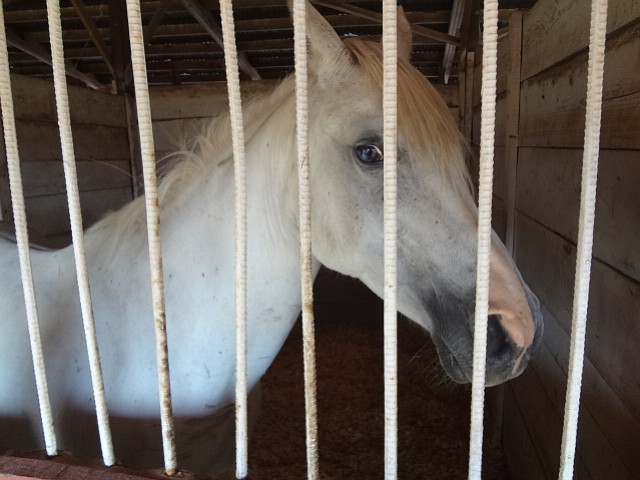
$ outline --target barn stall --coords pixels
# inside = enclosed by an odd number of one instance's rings
[[[589,6],[584,2],[554,2],[540,0],[534,4],[513,2],[500,12],[494,199],[494,228],[504,238],[524,276],[545,306],[545,340],[532,364],[520,378],[488,391],[487,430],[492,438],[485,463],[488,478],[555,478],[559,465],[571,324],[573,275],[575,270],[589,34]],[[640,143],[639,58],[638,3],[631,0],[609,1],[603,101],[599,183],[584,375],[575,478],[637,478],[640,437],[636,344],[638,340],[638,262],[634,239],[638,225],[638,150]],[[104,91],[94,91],[78,84],[69,88],[85,227],[140,192],[140,169],[135,122],[122,9],[114,1],[105,5],[76,1],[63,9],[65,48],[73,80]],[[47,66],[46,12],[36,3],[26,10],[21,2],[5,2],[14,99],[31,239],[48,247],[68,243],[69,228],[52,84]],[[221,50],[210,40],[218,11],[199,8],[197,2],[141,2],[146,21],[151,105],[158,158],[195,132],[203,119],[226,108],[226,87],[207,82],[224,79]],[[426,25],[431,36],[414,38],[414,62],[439,88],[472,146],[471,168],[474,173],[479,141],[482,48],[477,44],[478,6],[467,1],[457,14],[450,1],[430,7],[407,1],[408,17],[419,34]],[[431,410],[456,404],[462,423],[449,427],[459,433],[468,423],[468,390],[439,387],[433,379],[434,352],[422,349],[427,340],[410,331],[400,350],[415,367],[406,383],[422,382],[441,403],[419,403],[401,432],[413,431],[419,440],[407,435],[405,451],[415,442],[443,445],[443,458],[434,458],[432,464],[419,463],[420,452],[401,460],[402,478],[466,477],[467,434],[448,437],[444,428],[435,437],[424,437],[440,420]],[[285,6],[246,1],[238,3],[237,24],[243,78],[263,78],[243,83],[247,97],[272,87],[272,79],[291,71],[291,34]],[[329,274],[322,277],[317,302],[320,370],[322,360],[322,334],[328,334],[328,351],[351,329],[367,337],[372,349],[381,349],[380,312],[350,283]],[[379,411],[359,427],[349,427],[344,443],[321,457],[328,478],[372,477],[381,471],[381,436],[368,434],[383,413],[378,399]],[[274,427],[283,423],[266,418],[256,426],[255,466],[257,478],[284,478],[304,475],[303,442],[298,457],[279,451],[269,453],[266,447],[278,443]],[[379,35],[379,6],[372,2],[320,2],[321,11],[341,34]],[[338,387],[319,384],[320,402],[326,389],[327,406],[320,408],[320,423],[337,420],[327,431],[339,433],[347,421],[333,410],[340,407],[340,396],[328,397]],[[264,415],[279,415],[266,408],[279,403],[288,417],[289,397],[302,395],[302,380],[279,400],[270,400],[269,376],[277,378],[278,361],[265,381]],[[3,224],[11,225],[11,210],[5,159],[1,166],[0,198]],[[456,17],[467,28],[449,31],[461,45],[450,60],[441,38]],[[380,380],[360,392],[363,397],[382,396]],[[371,456],[344,455],[354,443],[361,450],[380,449]],[[285,377],[301,377],[301,365],[282,365]],[[301,435],[302,413],[284,438]],[[345,345],[345,362],[356,364],[353,345]],[[335,442],[330,434],[321,434],[321,450]],[[296,356],[298,343],[291,341],[282,354]],[[362,376],[362,366],[333,382]],[[337,295],[348,287],[353,294]]]

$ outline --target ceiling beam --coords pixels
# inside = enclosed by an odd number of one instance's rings
[[[115,74],[110,50],[109,49],[104,42],[98,31],[94,22],[85,5],[83,0],[70,0],[70,2],[75,9],[79,17],[89,34],[91,40],[101,55],[105,64],[110,72],[113,78],[115,78]]]
[[[144,28],[144,35],[145,43],[149,43],[166,12],[170,4],[172,4],[174,0],[162,0],[161,2],[154,11],[152,17]]]
[[[356,16],[366,18],[382,24],[382,14],[334,0],[310,0],[315,4],[324,6],[329,8]],[[460,43],[458,38],[449,34],[444,33],[430,28],[412,24],[411,28],[414,35],[445,43],[456,45]]]
[[[465,10],[470,12],[472,0],[454,0],[448,30],[448,34],[461,38],[461,28],[465,14]],[[444,84],[448,84],[450,74],[453,63],[456,46],[451,44],[446,44],[442,62],[442,72]]]
[[[223,47],[223,42],[222,31],[215,22],[213,16],[200,4],[198,0],[181,0],[186,9],[191,13],[198,22],[211,36],[217,44]],[[243,51],[237,51],[239,68],[253,80],[257,80],[262,79],[260,75],[250,63]]]
[[[34,57],[52,67],[52,59],[50,54],[42,47],[38,44],[25,40],[7,27],[6,34],[8,44]],[[88,86],[95,89],[105,91],[109,89],[106,86],[97,81],[93,76],[82,72],[68,65],[65,65],[65,71],[67,75],[83,82]]]

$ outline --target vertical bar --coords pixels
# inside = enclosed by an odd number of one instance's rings
[[[163,270],[160,236],[160,222],[154,146],[149,99],[142,27],[139,0],[127,0],[127,9],[134,81],[142,157],[146,208],[153,309],[156,343],[157,368],[165,469],[166,475],[174,475],[177,471],[177,464],[174,426],[171,401],[164,293]]]
[[[395,0],[384,0],[383,5],[383,71],[384,151],[384,275],[384,384],[385,420],[385,480],[397,479],[397,216],[397,44],[397,9]]]
[[[248,476],[248,410],[247,387],[247,219],[246,170],[243,121],[238,63],[232,5],[231,0],[221,0],[220,5],[221,21],[230,112],[234,166],[235,200],[235,233],[236,241],[235,260],[236,270],[235,279],[236,285],[235,294],[236,322],[236,385],[235,389],[236,401],[236,478],[243,479]]]
[[[478,245],[477,250],[476,305],[474,324],[474,343],[471,411],[470,453],[469,458],[469,479],[480,479],[482,468],[483,427],[488,308],[491,238],[491,226],[495,121],[497,65],[498,0],[486,0],[484,4],[483,61],[479,181]]]
[[[592,4],[588,72],[587,96],[580,211],[572,323],[572,332],[569,357],[569,368],[562,442],[559,479],[568,480],[573,477],[584,356],[589,294],[595,213],[602,98],[607,16],[607,0],[593,0]]]
[[[319,479],[317,424],[316,380],[314,315],[313,308],[313,287],[311,223],[310,171],[308,141],[308,78],[306,24],[307,0],[294,0],[293,5],[294,43],[296,94],[296,121],[298,164],[300,243],[301,281],[302,303],[303,351],[304,365],[307,476],[309,480]]]
[[[99,435],[104,464],[111,467],[115,462],[105,394],[90,291],[83,233],[83,228],[70,117],[65,71],[60,13],[60,6],[58,0],[47,0],[47,7],[56,103],[68,200],[76,270],[83,323],[88,353],[93,392],[95,401]]]
[[[0,14],[3,20],[0,24],[0,95],[10,188],[19,259],[33,362],[46,451],[49,456],[57,456],[57,444],[51,407],[49,398],[44,359],[39,327],[37,307],[32,275],[26,215],[15,124],[15,118],[10,78],[6,35],[2,2],[0,2]]]

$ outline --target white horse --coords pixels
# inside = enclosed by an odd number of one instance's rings
[[[234,402],[234,204],[228,116],[213,121],[189,155],[168,174],[161,187],[161,223],[171,379],[180,467],[207,473],[216,469],[216,441],[233,442],[228,437],[218,441],[213,428],[219,413]],[[445,104],[425,79],[407,62],[411,36],[405,18],[401,16],[399,75],[398,310],[431,333],[446,371],[457,383],[471,380],[477,213],[466,175],[461,138]],[[309,7],[308,33],[310,48],[310,150],[314,263],[360,279],[379,296],[383,290],[382,247],[382,78],[380,45],[355,38],[343,43],[321,16]],[[140,198],[89,228],[85,237],[91,287],[116,454],[131,464],[145,467],[161,465],[158,401],[144,206]],[[253,388],[275,358],[301,310],[293,79],[286,79],[271,93],[245,106],[248,191],[248,383]],[[81,455],[99,455],[92,394],[71,248],[50,252],[31,252],[50,394],[60,448]],[[24,451],[43,449],[37,402],[15,244],[0,243],[0,447]],[[486,380],[491,386],[520,374],[542,332],[538,301],[521,279],[507,253],[494,234],[490,283],[490,320]]]

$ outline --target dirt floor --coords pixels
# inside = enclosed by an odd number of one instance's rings
[[[359,283],[324,271],[316,284],[316,326],[320,470],[322,479],[380,479],[383,472],[383,354],[382,303]],[[399,319],[399,459],[398,474],[401,479],[467,479],[470,389],[456,385],[447,380],[438,362],[435,348],[426,334],[405,319]],[[301,328],[299,322],[262,382],[262,412],[250,441],[250,480],[282,480],[306,478]],[[485,440],[483,479],[507,479],[501,449]]]

